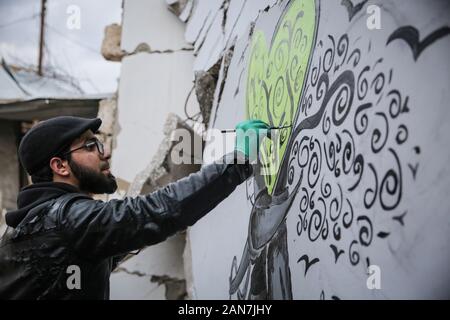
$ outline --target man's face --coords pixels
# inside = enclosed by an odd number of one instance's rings
[[[71,160],[69,161],[69,165],[73,174],[78,181],[80,190],[89,193],[95,194],[112,193],[117,189],[117,185],[115,177],[111,174],[110,169],[109,160],[111,156],[109,150],[106,150],[102,156],[94,143],[92,146],[79,149],[71,153]],[[78,139],[73,142],[69,150],[73,150],[83,146],[87,143],[96,139],[96,138],[92,131],[88,130]]]

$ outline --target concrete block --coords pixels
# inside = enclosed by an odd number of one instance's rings
[[[186,22],[189,18],[192,11],[194,0],[166,0],[169,10],[178,17],[181,21]]]
[[[100,100],[99,104],[98,117],[102,119],[102,124],[99,130],[103,135],[112,136],[114,133],[116,113],[117,106],[117,102],[116,98],[112,98],[108,99]]]
[[[111,61],[121,61],[126,52],[121,49],[121,41],[122,29],[120,25],[116,24],[112,24],[105,27],[105,33],[102,44],[101,51],[102,54],[105,59]]]
[[[202,115],[203,121],[206,126],[209,124],[210,115],[213,102],[214,98],[214,92],[215,92],[219,75],[222,59],[219,59],[209,70],[205,71],[200,70],[195,72],[195,91]]]
[[[191,164],[176,164],[172,161],[171,150],[179,143],[172,140],[171,136],[173,131],[179,129],[184,129],[189,131],[191,135],[195,139],[201,140],[191,128],[184,123],[182,121],[179,117],[174,114],[169,114],[164,127],[164,132],[165,136],[160,145],[158,150],[145,170],[138,174],[130,186],[128,192],[128,196],[134,196],[140,194],[147,194],[168,184],[199,170],[200,168],[200,164],[195,164],[195,158],[201,158],[201,151],[200,149],[197,155],[194,148],[190,150]]]

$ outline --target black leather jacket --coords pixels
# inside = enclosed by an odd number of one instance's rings
[[[8,227],[0,243],[0,299],[109,299],[109,278],[118,257],[134,250],[163,241],[169,236],[193,224],[229,195],[237,186],[248,178],[252,172],[251,165],[241,165],[211,164],[203,167],[200,171],[147,195],[105,202],[93,199],[81,193],[65,192],[61,195],[44,201],[34,206],[30,203],[24,218],[14,227]],[[81,277],[81,289],[71,288],[66,284],[73,271],[68,266],[78,265]],[[32,190],[40,189],[37,183]]]

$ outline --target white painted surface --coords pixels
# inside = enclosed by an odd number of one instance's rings
[[[194,57],[191,51],[176,51],[189,45],[184,40],[184,24],[174,14],[169,11],[164,0],[153,1],[126,0],[124,9],[122,41],[122,48],[130,53],[141,43],[149,44],[151,50],[174,51],[166,53],[151,53],[144,52],[127,56],[122,61],[118,98],[116,141],[112,159],[112,172],[121,179],[127,182],[132,182],[138,174],[146,168],[157,151],[164,136],[163,127],[169,113],[174,113],[185,120],[184,105],[189,93],[193,86],[193,67]],[[177,279],[184,279],[182,252],[184,247],[184,236],[175,236],[164,242],[147,248],[120,266],[131,272],[137,272],[140,276],[122,271],[111,274],[111,299],[165,299],[165,286],[150,281],[152,275],[159,276],[165,275]],[[189,99],[188,110],[198,110],[196,99]]]
[[[185,26],[183,22],[178,19],[173,13],[169,11],[167,4],[164,0],[153,0],[149,1],[143,0],[125,0],[124,7],[122,35],[121,48],[129,53],[133,52],[139,44],[144,43],[148,44],[152,51],[157,50],[177,50],[189,46],[185,41],[183,36]]]
[[[194,0],[194,7],[189,20],[186,26],[185,35],[186,41],[190,43],[199,42],[203,41],[206,34],[218,11],[222,4],[223,0]]]
[[[156,245],[145,248],[137,255],[120,264],[119,269],[123,271],[113,272],[110,278],[111,287],[110,288],[112,300],[130,300],[165,300],[166,289],[164,284],[159,284],[151,281],[151,276],[168,276],[175,279],[184,279],[184,275],[182,257],[185,242],[184,235],[176,235],[169,238],[165,241]]]
[[[450,129],[450,114],[448,110],[450,74],[450,64],[447,57],[450,46],[450,36],[440,39],[423,51],[415,62],[406,41],[396,40],[386,45],[389,35],[400,26],[412,25],[419,30],[421,39],[449,22],[449,3],[444,1],[372,1],[380,6],[382,14],[382,30],[369,31],[366,26],[365,8],[349,23],[347,10],[337,2],[321,1],[320,18],[316,43],[322,39],[323,47],[314,51],[311,66],[328,47],[330,34],[337,41],[343,33],[348,35],[351,48],[360,47],[362,54],[360,65],[349,69],[357,76],[367,64],[377,72],[382,71],[387,75],[393,68],[392,84],[384,90],[398,89],[404,97],[409,96],[409,112],[391,120],[387,147],[378,153],[371,152],[371,134],[376,128],[383,130],[383,121],[374,113],[389,110],[389,100],[385,96],[370,117],[366,134],[354,135],[356,151],[365,157],[365,170],[360,187],[351,192],[346,189],[343,196],[353,204],[355,216],[368,215],[373,225],[371,244],[367,247],[357,246],[361,261],[354,266],[350,263],[349,246],[352,240],[360,241],[361,225],[356,223],[344,230],[340,241],[333,240],[331,235],[325,240],[310,241],[304,232],[301,236],[296,235],[300,202],[303,193],[298,194],[286,217],[288,251],[293,299],[302,299],[330,299],[334,296],[343,299],[450,298],[450,277],[448,273],[450,232],[450,202],[448,198],[450,179],[448,137]],[[229,299],[229,280],[233,258],[240,262],[249,231],[249,217],[252,205],[246,197],[246,185],[241,185],[234,193],[190,230],[195,296],[200,299]],[[237,43],[220,104],[211,121],[215,128],[231,128],[244,117],[248,58],[248,42],[245,31]],[[397,168],[388,147],[395,150],[400,160],[402,175],[402,195],[400,205],[393,211],[384,210],[379,200],[367,210],[363,205],[364,193],[374,184],[368,162],[377,170],[379,186],[388,170]],[[305,135],[318,138],[321,143],[336,140],[333,134],[352,129],[355,109],[359,106],[356,99],[349,117],[339,130],[334,127],[329,135],[324,135],[321,127],[305,131]],[[381,269],[381,290],[369,290],[366,285],[367,275],[366,257]],[[264,31],[268,40],[272,34],[275,10],[271,9],[255,27]],[[355,176],[342,176],[338,178],[327,172],[324,177],[333,184],[333,196],[337,196],[336,183],[347,187],[355,181]],[[397,131],[400,124],[406,124],[409,133],[407,141],[401,145],[394,144]],[[311,266],[305,276],[305,263],[297,260],[305,254],[321,261]],[[334,244],[346,251],[336,262],[329,244]],[[364,101],[376,104],[379,96],[371,91]],[[392,219],[406,211],[404,226]],[[346,67],[330,75],[330,86]],[[419,164],[415,180],[409,165]],[[311,114],[320,107],[320,102],[313,102]],[[378,237],[379,232],[389,232],[387,239]],[[375,70],[374,65],[380,56],[383,60]],[[414,146],[420,146],[420,154],[414,152]],[[247,14],[242,13],[240,19],[248,19]],[[308,191],[320,192],[316,187]],[[369,41],[372,49],[368,52]],[[255,11],[250,14],[256,18]]]
[[[190,229],[190,233],[194,287],[196,299],[228,299],[228,293],[230,269],[231,264],[234,255],[241,255],[247,235],[248,227],[248,220],[251,206],[246,200],[246,187],[244,183],[236,189],[226,200],[221,203],[210,213],[199,221]]]
[[[138,173],[145,169],[155,153],[164,136],[163,127],[168,114],[172,112],[184,119],[184,106],[186,98],[192,88],[192,69],[193,57],[191,53],[182,51],[168,54],[153,54],[141,53],[127,57],[122,62],[122,67],[118,98],[118,124],[120,128],[117,138],[117,145],[113,152],[112,169],[116,176],[131,182]],[[190,99],[190,103],[194,103],[196,99]],[[191,105],[189,110],[195,110]]]
[[[224,12],[223,8],[216,13],[212,22],[208,29],[209,30],[206,36],[202,42],[198,41],[195,45],[195,49],[197,56],[194,66],[194,71],[201,70],[208,70],[220,59],[225,46],[224,36],[222,30],[223,12]]]
[[[22,99],[26,96],[25,94],[2,66],[0,64],[0,101],[2,100],[6,101],[11,100],[13,101]]]
[[[217,9],[217,3],[212,1],[208,3],[208,8],[202,1],[194,8],[200,12],[193,16],[191,22],[188,23],[186,37],[189,42],[194,39],[193,35],[194,25],[198,28],[199,22],[197,17],[202,17],[207,12],[207,17],[195,43],[194,47],[197,54],[194,66],[194,70],[207,70],[219,60],[223,52],[230,48],[234,44],[236,39],[244,36],[251,22],[255,20],[262,10],[275,4],[276,0],[254,0],[248,1],[232,0],[226,8],[224,5]]]
[[[371,244],[367,247],[359,246],[360,262],[354,266],[350,263],[349,244],[355,239],[360,243],[361,226],[356,223],[344,230],[340,241],[334,241],[331,235],[325,240],[310,241],[305,232],[298,237],[297,228],[300,203],[303,193],[297,195],[286,217],[288,255],[293,299],[313,299],[338,297],[342,299],[439,298],[450,296],[448,266],[450,259],[448,248],[450,229],[448,192],[450,185],[448,136],[450,115],[447,107],[450,66],[447,56],[450,46],[450,35],[438,41],[423,51],[415,63],[411,50],[404,40],[396,40],[386,46],[388,36],[400,26],[411,25],[420,30],[420,40],[449,21],[449,3],[444,1],[397,1],[370,1],[380,6],[382,14],[382,30],[369,31],[366,26],[365,6],[350,23],[347,11],[339,2],[322,1],[316,43],[321,40],[323,47],[317,49],[310,60],[313,66],[329,44],[328,34],[337,40],[346,32],[351,47],[360,46],[363,52],[359,66],[349,69],[357,76],[365,64],[374,67],[377,58],[384,58],[378,67],[386,74],[393,68],[392,86],[387,89],[396,89],[409,98],[410,112],[391,122],[388,146],[378,154],[371,152],[371,134],[354,135],[356,151],[364,156],[366,165],[360,188],[342,194],[353,204],[355,217],[363,214],[370,217],[373,227]],[[162,138],[162,127],[168,111],[182,115],[182,106],[191,87],[193,70],[207,70],[238,37],[220,103],[217,90],[210,124],[216,128],[231,128],[245,117],[246,89],[250,48],[249,25],[256,21],[256,29],[264,31],[269,42],[280,13],[275,0],[259,1],[230,1],[224,26],[222,0],[196,0],[184,34],[186,40],[180,41],[178,18],[171,14],[175,25],[149,31],[154,21],[148,18],[150,4],[128,0],[125,4],[124,29],[128,28],[121,45],[130,53],[140,42],[148,43],[152,49],[178,49],[183,42],[194,43],[196,59],[188,52],[160,55],[138,54],[123,59],[119,93],[119,133],[112,163],[113,171],[124,180],[131,181],[148,163]],[[250,179],[209,214],[190,229],[193,279],[193,297],[201,299],[228,299],[233,259],[239,265],[251,227],[249,223],[252,204],[249,198],[254,192],[254,180]],[[368,210],[363,203],[364,194],[373,182],[368,162],[379,172],[379,185],[387,171],[396,167],[387,147],[395,148],[402,166],[402,204],[393,212],[385,212],[378,201]],[[112,276],[111,293],[112,298],[162,298],[164,293],[160,287],[131,275],[119,273]],[[151,262],[165,243],[146,250],[139,256],[127,262],[127,268],[149,274],[166,267],[169,262],[154,266]],[[381,268],[381,290],[367,290],[366,257]],[[340,131],[333,127],[330,135],[324,135],[321,128],[314,128],[304,134],[320,139],[321,143],[330,143]],[[370,114],[368,132],[383,126],[376,113],[389,106],[389,101],[382,98],[379,108]],[[347,187],[355,178],[327,173],[323,176],[332,183],[335,197],[337,183]],[[400,146],[393,145],[399,124],[407,125],[409,135],[407,142]],[[305,272],[305,263],[297,260],[305,254],[311,259],[321,259]],[[360,105],[355,103],[347,121],[339,129],[352,129],[354,111]],[[329,244],[334,244],[345,250],[336,263]],[[161,31],[176,30],[172,40],[162,39]],[[391,218],[407,211],[403,226]],[[378,96],[370,92],[365,100],[376,104]],[[408,166],[419,163],[415,180]],[[338,71],[329,75],[330,85],[340,75]],[[389,237],[382,239],[376,235],[380,232],[389,232]],[[315,101],[310,110],[317,110],[321,103]],[[414,146],[420,146],[421,154],[413,153]],[[176,274],[181,271],[178,267],[169,272]],[[206,158],[207,163],[220,155]],[[140,18],[131,23],[133,15]],[[269,5],[268,13],[261,11]],[[226,143],[233,144],[232,136]],[[369,41],[372,49],[367,52]],[[221,73],[218,84],[224,78]]]

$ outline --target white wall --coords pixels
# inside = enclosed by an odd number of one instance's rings
[[[192,51],[180,50],[189,46],[184,40],[184,24],[167,9],[167,5],[163,0],[153,1],[126,0],[124,4],[121,46],[129,54],[122,59],[121,73],[119,86],[116,143],[112,159],[112,170],[121,182],[122,192],[126,191],[127,186],[146,168],[155,154],[164,136],[163,128],[167,115],[171,112],[185,118],[183,110],[186,98],[193,85],[192,67],[194,59]],[[182,256],[185,239],[185,235],[178,235],[163,243],[149,247],[120,266],[119,271],[111,274],[111,299],[166,299],[166,287],[150,281],[152,276],[167,276],[178,281],[184,278]],[[133,53],[136,47],[144,48],[143,52]]]
[[[450,155],[448,144],[450,114],[448,110],[450,74],[450,63],[447,57],[450,46],[450,35],[444,35],[425,47],[410,45],[403,39],[417,30],[421,41],[436,30],[449,26],[450,9],[447,1],[370,1],[353,15],[338,1],[316,1],[315,37],[309,37],[312,45],[305,81],[300,92],[285,89],[284,94],[292,96],[295,113],[294,127],[302,128],[297,136],[289,135],[285,166],[277,174],[278,181],[286,180],[275,187],[273,194],[266,192],[264,181],[259,175],[242,185],[228,198],[190,230],[194,286],[196,298],[275,298],[318,299],[450,298],[450,290],[448,273],[450,228],[448,191],[450,187],[450,173],[447,165]],[[272,7],[258,16],[257,9],[242,12],[238,19],[246,22],[238,38],[220,103],[216,100],[211,125],[218,128],[229,128],[245,118],[249,106],[247,80],[255,71],[250,70],[253,38],[248,36],[249,21],[257,21],[252,35],[262,31],[269,44],[280,20],[289,8],[287,0],[277,5],[266,1]],[[377,5],[380,10],[381,30],[368,30],[368,5]],[[379,267],[381,288],[372,290],[367,287],[368,269],[370,265]],[[215,54],[217,48],[213,45],[207,48],[201,47],[194,68],[206,68],[210,59],[201,55],[201,50]],[[198,5],[206,12],[220,10],[215,2],[200,1]],[[276,81],[263,76],[267,86],[275,91]],[[282,112],[290,103],[288,99],[271,112]],[[361,53],[358,63],[349,58],[356,48]],[[187,25],[202,24],[193,15]],[[238,290],[230,290],[230,279],[235,280]],[[219,38],[224,36],[208,32],[205,37]],[[396,99],[401,98],[401,111],[397,112]],[[236,277],[240,264],[243,277]],[[336,157],[329,156],[331,148],[335,149]],[[224,38],[222,49],[226,49],[228,41]],[[367,119],[367,126],[360,119],[365,115]],[[269,106],[273,108],[273,100],[269,99]],[[268,64],[260,67],[266,72]],[[231,0],[230,8],[237,3]],[[357,171],[360,164],[364,171]],[[342,103],[340,109],[334,103]]]
[[[184,248],[184,236],[177,235],[168,239],[163,243],[143,250],[136,256],[122,263],[112,274],[110,278],[110,298],[113,300],[137,300],[156,299],[161,300],[166,299],[166,286],[157,282],[154,276],[158,277],[167,276],[173,279],[181,280],[185,278],[184,274],[183,265],[180,258],[182,256]]]
[[[192,67],[193,57],[191,52],[182,51],[173,53],[159,54],[140,53],[124,58],[122,64],[118,102],[118,133],[112,163],[112,169],[124,180],[131,182],[137,173],[143,171],[157,150],[160,143],[164,137],[163,128],[168,113],[172,112],[185,119],[183,108],[185,101],[192,87]]]
[[[283,111],[297,130],[287,132],[283,165],[277,171],[274,184],[268,184],[258,172],[190,230],[187,257],[192,257],[192,275],[182,274],[183,265],[176,262],[184,245],[184,237],[153,246],[126,262],[111,278],[111,298],[164,299],[164,289],[149,281],[152,275],[189,278],[188,288],[194,298],[374,299],[397,298],[449,298],[450,292],[448,271],[450,230],[448,190],[450,186],[448,137],[450,115],[446,104],[449,98],[450,66],[447,56],[450,46],[450,35],[436,33],[428,45],[415,43],[415,31],[420,41],[450,22],[450,5],[445,0],[423,1],[352,1],[353,9],[345,7],[340,1],[308,0],[277,1],[273,0],[208,0],[188,1],[192,7],[186,26],[166,9],[164,1],[126,1],[124,7],[122,47],[128,54],[123,60],[119,90],[118,131],[112,164],[113,170],[126,186],[147,166],[163,137],[163,125],[168,111],[183,116],[184,101],[191,89],[194,71],[206,71],[234,46],[233,56],[228,69],[222,63],[209,127],[231,128],[250,114],[267,120],[269,114],[258,106],[268,104],[274,125],[280,125]],[[286,21],[290,21],[293,35],[307,35],[301,42],[291,41],[289,54],[278,41]],[[271,60],[276,59],[270,44],[286,64],[276,70],[285,84],[277,98],[277,77],[267,76]],[[381,30],[369,30],[367,22],[374,22],[373,8],[380,12]],[[367,279],[378,280],[368,285],[381,285],[379,289],[368,289]],[[253,54],[264,44],[260,57],[266,57],[258,61]],[[297,25],[292,20],[302,9],[303,14]],[[263,95],[261,79],[271,92]],[[380,272],[369,277],[370,267]],[[205,151],[206,156],[215,145],[211,143]],[[256,80],[253,92],[250,85],[252,78]],[[275,106],[274,97],[282,101]],[[234,143],[231,134],[227,142]]]

